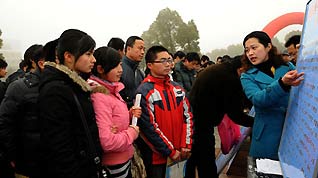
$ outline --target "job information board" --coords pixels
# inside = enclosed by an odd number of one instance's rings
[[[289,105],[279,150],[279,157],[284,177],[293,178],[317,178],[318,156],[318,77],[318,0],[312,0],[307,3],[301,41],[301,46],[299,51],[296,69],[300,72],[304,72],[305,73],[304,77],[305,79],[301,85],[297,87],[293,87],[291,91]]]

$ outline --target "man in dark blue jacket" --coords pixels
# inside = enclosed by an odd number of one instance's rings
[[[135,92],[137,88],[144,78],[144,74],[138,67],[139,64],[143,58],[145,51],[144,43],[143,39],[137,36],[132,36],[127,39],[125,49],[125,55],[122,60],[122,65],[123,71],[121,79],[121,81],[125,86],[125,88],[119,93],[126,102],[129,109],[133,106],[133,100],[135,96]]]

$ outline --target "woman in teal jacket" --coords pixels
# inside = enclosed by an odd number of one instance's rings
[[[244,39],[243,44],[245,51],[242,59],[243,67],[246,72],[241,75],[241,82],[245,93],[248,98],[253,104],[255,108],[255,119],[253,127],[252,141],[250,151],[250,156],[257,158],[266,158],[278,160],[278,150],[287,108],[289,96],[289,91],[292,86],[297,86],[301,83],[303,74],[296,71],[294,65],[289,62],[285,63],[277,52],[277,48],[273,46],[270,38],[265,32],[259,31],[254,31],[246,36]]]

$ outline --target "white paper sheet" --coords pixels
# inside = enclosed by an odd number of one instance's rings
[[[256,159],[256,162],[257,172],[263,172],[261,173],[271,174],[282,175],[282,172],[281,167],[279,161],[276,161],[268,159]]]

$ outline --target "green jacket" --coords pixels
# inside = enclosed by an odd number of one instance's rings
[[[191,89],[195,79],[196,71],[194,70],[188,70],[185,66],[182,61],[179,61],[175,66],[175,74],[176,78],[174,80],[180,84],[186,91],[188,93],[189,93]]]

